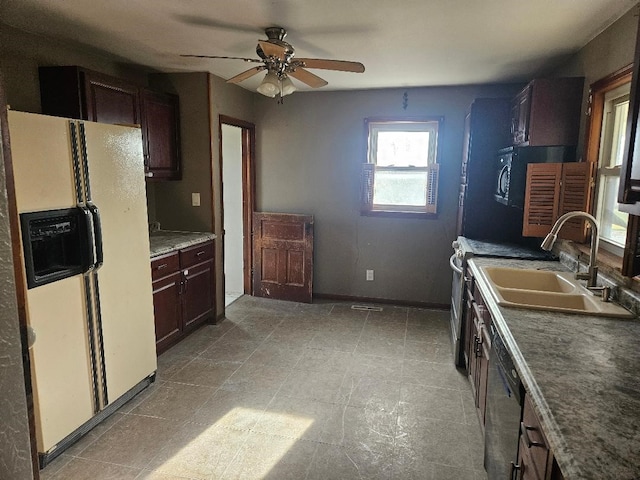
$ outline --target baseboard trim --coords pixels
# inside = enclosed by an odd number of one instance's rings
[[[450,304],[443,304],[435,303],[388,299],[384,298],[352,296],[332,294],[314,293],[313,296],[314,299],[330,300],[335,300],[349,302],[363,302],[370,303],[387,304],[411,307],[423,308],[441,310],[448,310],[451,308]]]

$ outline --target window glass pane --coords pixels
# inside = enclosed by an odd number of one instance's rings
[[[426,204],[427,172],[421,171],[413,172],[376,170],[373,201],[374,205],[392,205],[425,206]]]
[[[600,187],[601,208],[599,217],[600,223],[600,236],[620,246],[625,246],[628,218],[628,214],[618,210],[617,205],[617,200],[619,181],[619,177],[613,175],[609,176],[601,176],[601,189]]]
[[[613,113],[614,122],[612,148],[609,167],[612,167],[622,165],[626,128],[627,114],[628,116],[629,100],[614,104]]]
[[[404,167],[409,166],[426,167],[428,164],[430,133],[425,131],[421,132],[417,131],[378,131],[377,136],[377,155],[375,163],[379,166],[399,166]]]

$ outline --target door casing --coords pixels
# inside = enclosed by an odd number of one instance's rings
[[[242,131],[242,200],[243,234],[243,286],[245,294],[253,294],[252,287],[252,239],[251,235],[252,229],[252,219],[255,208],[255,125],[249,122],[224,115],[219,115],[219,150],[220,186],[221,190],[220,198],[224,198],[223,193],[224,188],[223,179],[222,127],[223,124],[239,127]],[[224,229],[224,204],[221,204],[221,223]],[[224,265],[224,236],[223,234],[222,259],[218,265]],[[223,292],[224,290],[224,274],[223,276]]]

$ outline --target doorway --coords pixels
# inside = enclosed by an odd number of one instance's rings
[[[254,157],[255,153],[255,126],[247,122],[222,115],[220,115],[220,154],[222,185],[223,261],[225,302],[225,307],[234,301],[243,294],[252,294],[251,268],[252,264],[251,239],[252,223],[252,215],[255,209]]]

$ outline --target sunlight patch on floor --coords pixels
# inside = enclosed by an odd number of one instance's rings
[[[213,475],[216,479],[223,471],[241,473],[242,478],[261,479],[266,478],[271,470],[285,457],[287,453],[304,434],[314,422],[314,418],[279,412],[257,410],[244,407],[235,407],[228,412],[212,425],[202,430],[203,426],[193,425],[194,436],[179,448],[160,465],[156,466],[155,471],[165,474],[194,476],[199,478]],[[257,419],[256,427],[249,429],[249,437],[246,430],[238,430],[225,427],[235,423],[240,419],[251,419]],[[270,443],[260,440],[257,444],[250,439],[251,433],[276,435]]]

